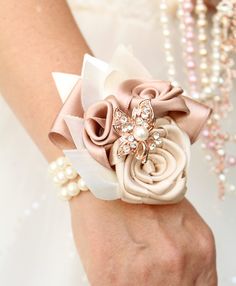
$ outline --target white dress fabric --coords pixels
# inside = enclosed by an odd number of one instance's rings
[[[2,99],[0,97],[0,131],[2,135],[0,142],[0,267],[0,285],[5,286],[23,285],[28,286],[78,286],[89,285],[80,260],[74,247],[70,224],[69,208],[66,203],[58,201],[50,179],[47,175],[47,164],[31,140]],[[132,46],[135,54],[158,79],[166,79],[166,67],[163,58],[163,48],[161,44],[162,35],[158,19],[158,9],[159,1],[149,0],[130,1],[124,0],[93,0],[68,0],[76,20],[95,55],[105,60],[109,59],[117,45],[121,43]],[[215,233],[218,257],[219,285],[223,286],[236,285],[236,245],[235,241],[236,233],[236,196],[228,195],[223,202],[218,199],[215,179],[209,169],[209,165],[204,159],[204,154],[199,143],[192,147],[192,156],[189,177],[189,188],[188,197],[211,227]],[[178,43],[178,32],[175,28],[175,23],[171,23],[175,44],[175,52],[178,60],[177,64],[181,69],[181,58]],[[236,120],[236,116],[232,114],[225,124],[226,128],[230,128]],[[184,86],[183,75],[180,71],[177,78]]]

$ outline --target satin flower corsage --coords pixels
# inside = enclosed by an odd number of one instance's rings
[[[89,189],[98,199],[111,200],[120,199],[129,203],[168,204],[177,203],[183,199],[187,189],[187,173],[190,157],[190,145],[195,142],[198,136],[210,114],[209,108],[183,95],[183,90],[179,87],[173,87],[169,81],[155,80],[143,65],[125,47],[120,46],[115,52],[109,64],[89,55],[84,56],[83,66],[81,76],[58,73],[53,73],[54,78],[63,103],[62,109],[56,118],[49,136],[54,143],[61,148]]]

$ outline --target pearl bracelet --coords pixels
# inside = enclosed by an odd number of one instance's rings
[[[77,196],[80,192],[81,191],[88,191],[88,189],[83,179],[79,177],[76,171],[72,166],[67,157],[59,157],[58,159],[50,163],[48,170],[49,174],[52,176],[54,184],[59,187],[60,187],[60,191],[58,194],[59,198],[60,198],[67,201],[71,199],[72,197]]]

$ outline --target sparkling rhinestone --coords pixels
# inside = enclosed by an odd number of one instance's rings
[[[125,145],[123,148],[123,152],[126,154],[128,154],[130,151],[130,146],[129,145]]]
[[[160,134],[158,132],[154,132],[156,133],[153,133],[153,138],[156,140],[160,138]]]
[[[155,141],[156,145],[160,146],[162,144],[162,140],[160,139],[156,140]]]
[[[136,123],[137,125],[141,125],[143,123],[143,119],[141,117],[137,117],[139,118],[136,118]]]
[[[122,127],[122,131],[125,132],[129,131],[128,130],[128,129],[127,125],[126,125]]]
[[[148,126],[150,125],[146,122],[142,122],[144,123],[142,125],[146,128],[150,127]]]
[[[130,145],[131,148],[134,149],[137,147],[137,142],[135,141],[133,141]]]
[[[149,107],[145,107],[143,110],[143,113],[148,114],[150,114],[150,110],[151,111]]]
[[[147,119],[149,115],[146,113],[142,113],[141,115],[143,119]]]
[[[134,108],[132,114],[133,117],[135,118],[135,117],[140,115],[141,114],[141,110],[137,108]]]
[[[120,119],[121,123],[123,123],[123,124],[127,122],[127,117],[126,116],[122,116]]]
[[[128,131],[129,131],[133,130],[133,126],[130,124],[128,124],[127,127]]]
[[[154,150],[156,148],[156,144],[155,143],[151,143],[149,147],[151,149],[149,150]]]
[[[134,136],[133,135],[129,135],[128,137],[128,141],[133,142],[134,140]]]
[[[121,117],[122,113],[120,111],[116,111],[116,113],[117,117]]]
[[[126,140],[126,138],[124,137],[120,137],[120,139],[119,139],[121,143],[125,142]]]

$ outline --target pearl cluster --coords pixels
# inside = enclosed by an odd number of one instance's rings
[[[79,177],[76,171],[72,166],[67,157],[59,157],[57,160],[50,163],[49,168],[49,172],[52,176],[54,182],[56,186],[60,187],[60,191],[58,194],[59,198],[63,199],[64,200],[69,200],[73,197],[78,195],[81,191],[87,191],[88,189],[83,179]]]

